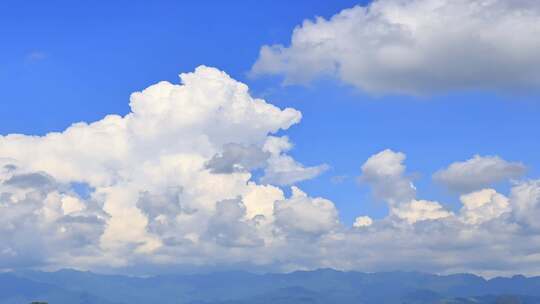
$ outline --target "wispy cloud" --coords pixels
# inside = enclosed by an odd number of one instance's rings
[[[25,56],[25,63],[30,64],[36,63],[40,61],[45,60],[48,56],[45,52],[41,51],[32,51]]]

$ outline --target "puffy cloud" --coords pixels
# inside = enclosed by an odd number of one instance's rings
[[[329,166],[325,164],[316,166],[306,167],[296,161],[290,156],[283,153],[291,149],[292,145],[289,141],[288,137],[284,136],[285,137],[269,137],[263,149],[271,155],[268,161],[268,166],[266,167],[264,176],[261,178],[261,182],[266,183],[280,185],[290,185],[304,180],[311,179],[321,174],[327,170]]]
[[[362,165],[362,173],[360,180],[368,184],[372,187],[375,197],[387,201],[392,205],[395,205],[403,202],[407,202],[414,198],[416,190],[408,177],[404,175],[405,171],[405,167],[403,163],[406,157],[405,154],[387,149],[372,156]]]
[[[526,263],[507,252],[526,254],[526,250],[535,250],[540,248],[540,242],[523,243],[525,236],[532,232],[530,224],[533,216],[520,218],[520,206],[527,202],[526,210],[534,210],[538,200],[536,182],[525,182],[516,184],[512,189],[510,199],[492,189],[486,189],[461,196],[463,206],[459,212],[455,213],[445,208],[442,203],[416,198],[416,189],[406,172],[404,161],[407,157],[403,153],[385,150],[370,157],[363,165],[361,180],[368,183],[373,189],[374,195],[388,204],[389,214],[384,219],[368,221],[361,217],[356,220],[352,227],[365,229],[353,229],[344,238],[351,246],[347,252],[350,260],[358,261],[352,266],[345,263],[340,266],[376,270],[402,269],[450,272],[471,271],[489,276],[519,272],[530,273],[537,272],[530,270],[531,260]],[[486,256],[482,258],[471,258],[472,251]],[[337,241],[334,246],[344,246]],[[353,248],[363,248],[355,253]]]
[[[360,180],[366,182],[372,187],[374,196],[385,201],[389,204],[390,211],[390,215],[412,224],[419,221],[434,220],[450,216],[452,214],[445,210],[438,202],[423,200],[416,200],[416,189],[410,178],[405,175],[406,168],[404,164],[406,157],[404,153],[393,151],[388,149],[371,156],[362,166],[362,173]]]
[[[436,172],[433,176],[434,180],[454,191],[461,192],[466,192],[479,189],[509,179],[520,177],[525,174],[526,168],[522,163],[506,161],[497,156],[482,156],[476,155],[472,158],[465,161],[452,163],[448,168]]]
[[[331,201],[321,198],[311,198],[305,193],[296,187],[292,187],[292,196],[286,200],[276,202],[275,209],[276,225],[290,234],[300,234],[319,235],[330,232],[338,226],[338,213],[334,205]]]
[[[219,248],[260,246],[272,233],[275,201],[286,200],[281,189],[252,181],[251,170],[262,169],[266,171],[266,182],[291,183],[316,176],[321,171],[320,167],[304,167],[285,153],[292,146],[287,139],[279,139],[269,135],[299,122],[302,114],[292,108],[281,109],[249,95],[247,86],[232,79],[225,73],[215,69],[201,66],[194,73],[180,74],[182,85],[160,82],[132,95],[130,100],[131,112],[125,116],[110,115],[94,123],[76,123],[64,131],[39,137],[14,134],[0,137],[0,158],[16,160],[5,164],[6,177],[2,185],[15,190],[3,191],[1,197],[5,210],[3,224],[11,223],[11,212],[39,217],[36,210],[46,210],[39,214],[62,222],[64,226],[83,226],[76,221],[84,218],[61,217],[55,213],[79,214],[85,210],[88,201],[78,196],[68,196],[56,188],[77,183],[87,185],[92,202],[99,205],[104,215],[95,221],[101,230],[87,234],[93,241],[95,259],[88,258],[78,267],[128,267],[136,263],[163,263],[179,256],[195,264],[206,258],[201,252],[213,248],[219,253]],[[83,255],[64,259],[59,258],[74,249],[65,244],[41,258],[34,261],[36,265],[47,264],[60,267],[76,263]],[[43,234],[41,220],[28,218],[28,222],[33,222],[34,238]],[[19,163],[24,165],[27,171],[9,175],[11,171],[15,172]],[[16,252],[20,250],[15,244],[5,250]],[[29,202],[23,211],[24,204],[14,204],[12,200]],[[85,217],[83,222],[89,225],[91,218]],[[269,147],[274,139],[281,142]]]
[[[358,228],[367,227],[372,225],[373,224],[373,220],[368,216],[360,216],[356,218],[353,224],[353,227]]]
[[[408,203],[400,205],[396,208],[391,209],[392,214],[397,216],[397,217],[406,221],[409,223],[415,223],[419,221],[431,220],[435,220],[447,217],[451,215],[451,213],[447,211],[437,202],[422,200],[413,200]]]
[[[278,45],[262,46],[258,60],[252,68],[252,74],[283,74],[287,83],[304,83],[321,76],[333,76],[364,91],[379,94],[422,94],[461,90],[525,91],[537,90],[540,84],[540,73],[537,68],[540,64],[537,51],[540,47],[540,5],[537,1],[474,0],[377,0],[365,6],[357,6],[344,10],[327,20],[321,17],[305,21],[293,31],[289,46]]]
[[[523,224],[537,231],[540,227],[540,224],[537,219],[540,214],[540,180],[529,181],[521,183],[512,188],[510,198],[516,219]]]
[[[389,213],[384,219],[370,221],[362,217],[357,218],[352,227],[365,229],[355,229],[348,231],[341,241],[333,240],[333,246],[344,246],[345,241],[349,246],[339,251],[348,258],[342,258],[343,263],[335,262],[338,267],[374,270],[406,269],[444,272],[448,273],[465,271],[474,272],[488,276],[513,274],[517,273],[536,274],[539,260],[528,253],[540,250],[540,238],[537,233],[539,227],[534,219],[537,218],[540,204],[540,184],[537,180],[518,182],[512,187],[509,198],[491,189],[485,189],[463,195],[459,198],[464,206],[456,213],[446,209],[441,203],[416,198],[415,188],[410,179],[406,177],[405,157],[403,153],[385,150],[369,158],[362,167],[362,180],[369,181],[374,190],[374,194],[388,203]]]
[[[216,206],[216,212],[210,220],[210,223],[206,235],[208,237],[215,240],[216,243],[227,247],[255,247],[264,245],[264,239],[259,236],[256,227],[258,218],[256,217],[252,219],[245,219],[246,211],[246,207],[239,198],[219,201]]]
[[[69,185],[57,182],[54,178],[43,172],[38,172],[26,169],[14,160],[0,159],[0,236],[2,240],[0,247],[0,268],[27,267],[37,265],[44,266],[64,259],[70,261],[77,260],[94,259],[98,251],[99,245],[99,237],[103,233],[108,217],[98,202],[92,199],[85,200],[79,197]]]
[[[350,228],[340,222],[336,204],[324,198],[313,197],[293,186],[290,197],[276,184],[289,184],[317,174],[306,174],[309,169],[287,154],[293,145],[287,138],[275,136],[299,121],[302,115],[294,109],[281,109],[249,95],[247,87],[214,68],[200,67],[195,72],[181,75],[182,84],[159,83],[131,96],[131,113],[123,117],[112,115],[93,123],[77,123],[62,132],[43,136],[9,135],[0,137],[0,269],[73,267],[108,271],[144,273],[175,269],[200,269],[231,267],[274,271],[328,267],[369,271],[397,269],[442,272],[472,271],[483,274],[540,273],[540,261],[534,253],[540,250],[539,226],[536,220],[540,212],[540,180],[516,182],[507,196],[486,189],[461,196],[463,207],[455,212],[445,209],[445,204],[417,197],[413,181],[407,174],[404,153],[386,150],[372,156],[363,164],[361,180],[372,187],[375,196],[388,204],[389,214],[379,220],[361,215]],[[259,181],[251,170],[263,171],[263,176]]]
[[[496,218],[509,211],[510,211],[509,200],[503,195],[498,193],[493,189],[484,189],[479,191],[460,196],[460,199],[463,204],[461,211],[461,215],[466,222],[473,224],[477,224]]]

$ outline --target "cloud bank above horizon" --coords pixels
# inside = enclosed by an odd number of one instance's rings
[[[321,77],[332,77],[366,92],[377,95],[392,94],[425,95],[455,91],[483,90],[522,94],[532,91],[537,92],[540,85],[540,58],[537,53],[540,46],[540,7],[539,1],[472,0],[376,0],[365,6],[356,6],[342,11],[327,20],[321,17],[305,21],[293,30],[290,45],[286,46],[280,44],[263,46],[260,50],[259,58],[252,68],[251,75],[283,75],[285,84],[304,84]]]
[[[213,68],[201,66],[191,73],[180,74],[181,85],[162,81],[130,96],[131,112],[125,116],[110,115],[94,123],[77,122],[62,132],[38,136],[15,134],[0,136],[0,237],[0,269],[38,268],[49,269],[68,267],[116,272],[140,270],[148,272],[186,267],[259,269],[281,271],[327,267],[348,270],[376,271],[401,269],[444,273],[465,271],[488,275],[521,273],[540,274],[540,227],[536,220],[540,214],[540,180],[524,180],[525,165],[490,156],[474,156],[469,160],[454,163],[435,174],[434,179],[460,191],[461,209],[452,211],[445,203],[418,197],[413,179],[407,174],[405,153],[385,149],[364,161],[359,173],[361,182],[371,186],[374,197],[388,204],[389,214],[380,220],[361,213],[351,228],[341,222],[337,208],[331,200],[311,196],[294,184],[321,175],[329,166],[324,164],[305,165],[288,154],[294,145],[287,136],[277,136],[301,121],[302,113],[292,108],[282,109],[250,95],[246,85]],[[509,193],[498,193],[492,185],[512,179],[513,183]]]

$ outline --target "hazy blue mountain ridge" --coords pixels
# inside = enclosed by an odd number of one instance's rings
[[[414,272],[388,272],[376,273],[344,272],[327,269],[312,271],[301,271],[284,274],[255,274],[244,272],[227,272],[187,275],[165,275],[143,278],[115,275],[106,275],[68,270],[53,272],[25,271],[4,274],[0,276],[0,304],[24,303],[35,300],[45,300],[57,304],[135,304],[139,303],[188,304],[295,304],[300,303],[365,304],[429,304],[433,303],[526,304],[540,304],[540,277],[530,277],[516,276],[509,278],[496,278],[488,280],[471,274],[459,274],[443,276]]]

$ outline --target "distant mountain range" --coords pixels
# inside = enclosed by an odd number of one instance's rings
[[[488,280],[471,274],[460,274],[443,276],[413,272],[391,272],[377,273],[343,272],[327,269],[312,271],[301,271],[285,274],[255,274],[244,272],[226,272],[192,275],[166,275],[147,278],[139,278],[116,275],[106,275],[70,270],[51,272],[24,271],[0,274],[0,304],[25,304],[35,301],[46,301],[51,304],[242,304],[403,304],[429,304],[433,303],[460,304],[540,304],[540,277],[527,278],[522,276],[516,276],[509,278],[496,278]]]

